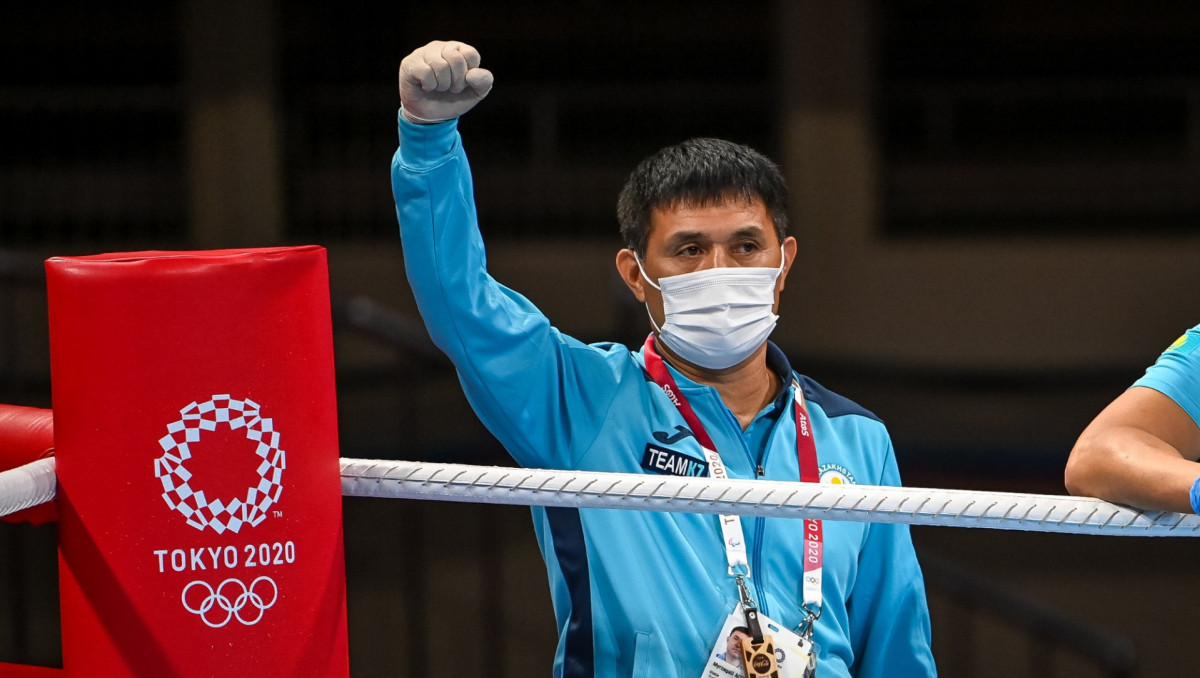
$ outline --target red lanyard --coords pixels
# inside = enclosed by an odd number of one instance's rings
[[[655,347],[655,338],[652,333],[645,342],[643,350],[647,372],[678,409],[698,441],[705,449],[715,451],[716,447],[692,408],[681,392]],[[804,597],[804,609],[810,616],[806,623],[811,624],[820,613],[823,557],[823,534],[821,520],[804,519],[805,540],[803,593]],[[796,387],[794,414],[797,446],[797,454],[801,482],[819,482],[816,447],[807,410],[800,385],[794,382]]]
[[[663,390],[676,406],[699,442],[708,449],[716,450],[715,446],[695,412],[681,392],[655,347],[654,334],[647,338],[644,348],[646,368],[651,377]],[[816,446],[812,434],[810,422],[802,392],[797,384],[795,403],[795,424],[797,435],[797,456],[799,464],[801,482],[819,482]]]

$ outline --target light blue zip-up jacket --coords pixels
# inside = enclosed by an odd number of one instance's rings
[[[454,361],[466,395],[481,420],[522,466],[632,473],[706,474],[701,448],[674,405],[644,371],[643,355],[614,344],[587,345],[561,333],[527,299],[497,283],[488,273],[476,215],[470,171],[455,122],[417,126],[400,119],[400,147],[393,159],[392,178],[408,279],[433,340]],[[535,528],[547,568],[559,632],[554,677],[700,678],[722,625],[737,603],[737,587],[729,572],[717,516],[628,510],[533,508]],[[824,606],[815,630],[820,678],[859,677],[917,678],[935,675],[923,581],[906,526],[825,521]],[[744,431],[713,389],[671,372],[711,436],[732,478],[755,478],[758,465],[767,479],[795,481],[799,478],[792,385]],[[889,433],[875,416],[805,377],[794,374],[807,399],[823,478],[870,484],[900,484]],[[802,521],[743,517],[753,589],[762,613],[794,630],[802,621]],[[794,376],[782,352],[771,345],[769,363],[790,385]]]

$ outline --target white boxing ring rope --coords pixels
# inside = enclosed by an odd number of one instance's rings
[[[0,517],[50,501],[55,498],[56,486],[55,458],[49,457],[0,473]]]
[[[1200,536],[1200,515],[1142,511],[1091,498],[1068,496],[844,484],[840,485],[757,480],[741,480],[533,469],[341,458],[342,496],[401,498],[481,503],[730,514],[788,518],[802,518],[1063,533],[1133,536]],[[47,458],[0,474],[0,517],[53,499],[55,491],[54,458]]]
[[[427,499],[466,502],[728,514],[1003,529],[1030,531],[1138,536],[1200,536],[1200,515],[1165,512],[1145,512],[1090,498],[1065,496],[876,486],[662,476],[351,459],[341,459],[343,496],[354,496]]]

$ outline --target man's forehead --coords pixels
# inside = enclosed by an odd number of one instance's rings
[[[738,198],[733,200],[702,203],[679,203],[666,207],[655,208],[651,213],[651,224],[660,223],[699,220],[730,216],[746,221],[756,223],[765,220],[764,226],[769,223],[770,215],[763,201],[757,198],[748,201]]]
[[[663,234],[661,240],[663,244],[668,247],[690,242],[703,243],[765,239],[774,232],[769,228],[758,224],[748,224],[732,230],[721,230],[717,231],[701,229],[680,228]]]
[[[748,237],[761,237],[769,233],[774,233],[774,223],[762,200],[744,201],[739,198],[732,201],[703,205],[682,205],[667,209],[655,209],[651,214],[648,237],[652,240],[703,240]]]
[[[727,206],[736,207],[760,204],[765,207],[765,200],[755,192],[744,192],[731,190],[708,196],[692,196],[686,195],[680,196],[668,202],[655,206],[651,211],[666,213],[684,210],[694,210],[712,207],[723,207]]]

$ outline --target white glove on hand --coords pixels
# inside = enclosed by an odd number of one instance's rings
[[[481,59],[479,52],[471,46],[457,41],[434,41],[414,51],[402,60],[399,70],[399,87],[402,115],[411,122],[426,124],[446,121],[460,116],[472,108],[488,94],[492,87],[494,78],[492,72],[479,67]]]

